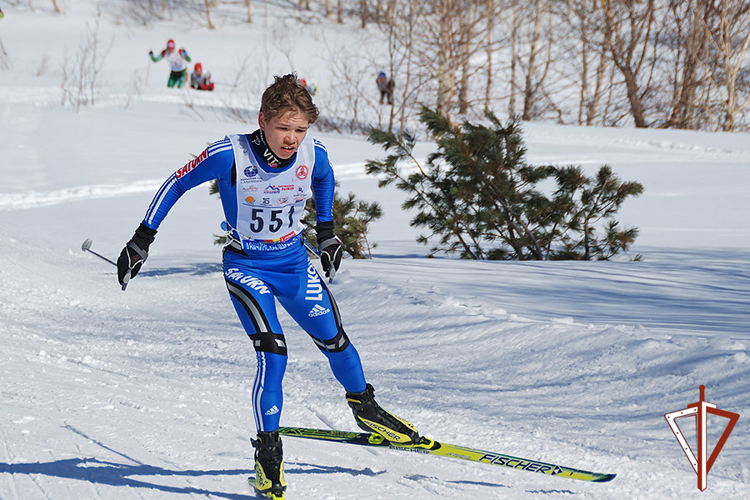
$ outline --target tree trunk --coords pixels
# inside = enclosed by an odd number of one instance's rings
[[[526,121],[532,119],[533,106],[535,102],[536,92],[536,84],[534,80],[534,75],[537,68],[537,64],[536,60],[539,48],[538,47],[540,36],[542,18],[541,7],[541,0],[535,0],[535,18],[526,75],[524,89],[524,102],[523,106],[522,119]]]
[[[485,97],[484,112],[486,113],[491,110],[491,98],[493,62],[492,53],[492,31],[494,27],[494,0],[486,0],[487,32],[485,48],[485,53],[487,60],[487,74],[485,90]]]
[[[208,0],[204,0],[205,7],[206,11],[206,15],[209,29],[215,29],[215,28],[212,23],[210,17],[210,1]]]
[[[604,83],[608,67],[608,53],[607,49],[611,41],[611,27],[609,23],[605,23],[602,44],[599,55],[599,62],[596,73],[596,85],[593,93],[589,98],[586,113],[586,125],[589,126],[593,125],[598,112],[599,103],[604,92]],[[594,9],[598,8],[594,3]]]
[[[519,47],[518,33],[520,21],[519,20],[519,11],[518,0],[513,0],[512,8],[512,12],[511,47],[510,76],[509,116],[515,116],[516,112],[515,110],[516,92],[517,87],[516,82],[516,77],[518,57],[518,45]]]
[[[612,35],[609,41],[609,47],[613,61],[624,77],[632,117],[636,127],[641,128],[647,127],[642,98],[648,89],[648,83],[645,90],[639,87],[639,75],[646,57],[647,49],[651,35],[651,29],[654,23],[655,7],[655,0],[645,0],[640,3],[626,3],[621,5],[613,5],[617,0],[606,0],[605,7],[606,20],[608,28],[612,30]],[[621,16],[619,11],[615,12],[618,6],[623,6],[627,11],[627,16]]]
[[[253,0],[245,0],[245,2],[247,9],[247,21],[248,23],[252,23],[253,22],[252,18],[251,1]]]
[[[367,22],[369,16],[367,0],[360,0],[360,11],[361,27],[365,29]],[[342,0],[338,0],[338,15],[339,23],[343,23],[342,14],[343,7],[342,6]]]
[[[437,46],[438,50],[437,55],[438,60],[437,65],[438,92],[437,99],[437,111],[449,117],[449,114],[451,101],[455,80],[453,68],[451,66],[451,29],[450,0],[440,0],[439,38],[437,42]]]

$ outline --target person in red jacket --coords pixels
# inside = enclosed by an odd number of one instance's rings
[[[190,80],[190,86],[194,89],[199,90],[214,91],[214,84],[211,79],[211,74],[207,71],[203,71],[202,64],[199,62],[194,65],[193,73],[191,73]]]

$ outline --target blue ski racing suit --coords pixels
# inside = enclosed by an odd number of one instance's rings
[[[261,130],[252,134],[228,136],[212,144],[197,157],[171,175],[156,193],[142,222],[149,228],[156,231],[174,204],[186,191],[213,179],[217,179],[229,240],[223,251],[223,268],[226,285],[240,321],[256,350],[257,370],[252,391],[253,410],[258,431],[269,432],[278,429],[283,402],[282,382],[287,362],[287,345],[276,311],[275,298],[310,337],[327,358],[334,375],[347,392],[358,393],[367,388],[359,355],[345,333],[335,300],[308,257],[301,234],[305,227],[301,220],[307,198],[315,196],[317,223],[331,221],[335,184],[333,171],[324,144],[306,136],[295,155],[282,165],[268,163],[263,156],[264,137]]]

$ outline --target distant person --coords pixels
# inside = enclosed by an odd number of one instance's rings
[[[383,104],[385,98],[387,97],[387,102],[389,105],[393,105],[393,95],[395,84],[392,79],[388,78],[385,72],[380,72],[376,80],[376,83],[380,92],[380,104]]]
[[[167,47],[157,56],[154,55],[153,51],[149,51],[149,55],[154,63],[166,58],[170,65],[171,72],[168,82],[168,87],[172,88],[176,87],[180,89],[187,79],[187,74],[188,62],[191,62],[191,59],[184,48],[177,50],[174,40],[170,39],[167,43]]]
[[[190,85],[193,89],[209,91],[214,91],[214,84],[211,80],[211,73],[207,71],[203,72],[202,64],[199,62],[194,65],[194,69],[190,76]]]
[[[286,486],[279,426],[283,407],[282,382],[287,365],[287,343],[277,311],[278,302],[309,336],[327,359],[335,379],[344,387],[346,399],[358,426],[401,446],[417,447],[424,442],[413,425],[383,409],[375,400],[373,386],[366,380],[359,355],[345,331],[339,310],[331,292],[308,257],[301,232],[307,227],[301,220],[307,200],[314,195],[316,206],[316,234],[322,267],[327,277],[333,277],[341,262],[342,244],[334,233],[333,210],[335,179],[325,146],[308,135],[308,130],[320,114],[310,95],[293,73],[276,78],[262,95],[258,119],[259,129],[249,133],[230,135],[212,144],[197,157],[171,174],[156,194],[140,224],[118,258],[118,280],[122,286],[139,273],[160,226],[172,208],[186,191],[217,178],[229,238],[223,252],[223,276],[236,313],[256,352],[256,375],[251,394],[257,437],[252,443],[255,448],[255,488],[263,495],[282,500]]]
[[[309,81],[305,79],[298,79],[298,83],[307,90],[309,94],[313,97],[315,97],[317,93],[318,89],[318,85],[311,81]]]

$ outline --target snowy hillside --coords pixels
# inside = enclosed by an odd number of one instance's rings
[[[750,499],[750,161],[750,136],[673,131],[582,128],[528,122],[524,127],[531,163],[579,164],[592,170],[609,163],[622,179],[642,182],[646,192],[624,204],[619,220],[642,229],[632,253],[643,255],[644,261],[586,262],[474,262],[425,258],[396,189],[380,190],[364,172],[364,162],[383,154],[360,137],[310,132],[327,145],[343,191],[382,204],[386,215],[372,227],[371,240],[379,244],[371,261],[346,260],[332,290],[381,404],[414,422],[422,433],[439,440],[618,476],[611,483],[593,484],[440,458],[285,438],[288,499]],[[219,202],[201,186],[184,196],[161,227],[145,269],[122,293],[112,266],[81,250],[81,242],[92,237],[93,249],[113,259],[134,231],[161,181],[215,139],[256,128],[227,120],[220,111],[230,97],[225,88],[200,98],[164,88],[168,70],[165,63],[151,66],[148,84],[131,91],[135,67],[144,83],[148,52],[172,37],[197,52],[195,60],[213,59],[217,79],[247,52],[231,48],[271,42],[274,29],[289,21],[272,9],[268,28],[226,25],[215,31],[165,24],[142,29],[101,18],[101,33],[114,41],[103,74],[102,101],[77,113],[60,106],[60,62],[65,47],[76,47],[83,25],[94,18],[94,1],[69,1],[62,17],[38,0],[37,13],[1,2],[0,38],[7,53],[0,71],[0,499],[251,499],[253,421],[249,394],[255,371],[255,354],[234,313],[221,274],[220,249],[211,243],[222,219]],[[290,350],[282,425],[357,430],[351,414],[322,354],[288,316],[281,314]],[[663,416],[697,401],[699,385],[705,385],[707,400],[742,416],[709,474],[706,492],[696,490],[696,476]],[[317,38],[294,41],[301,69],[306,55],[324,53]],[[709,442],[716,443],[725,422],[711,418]],[[691,419],[678,422],[692,443],[696,436]],[[277,64],[288,62],[276,51]]]

